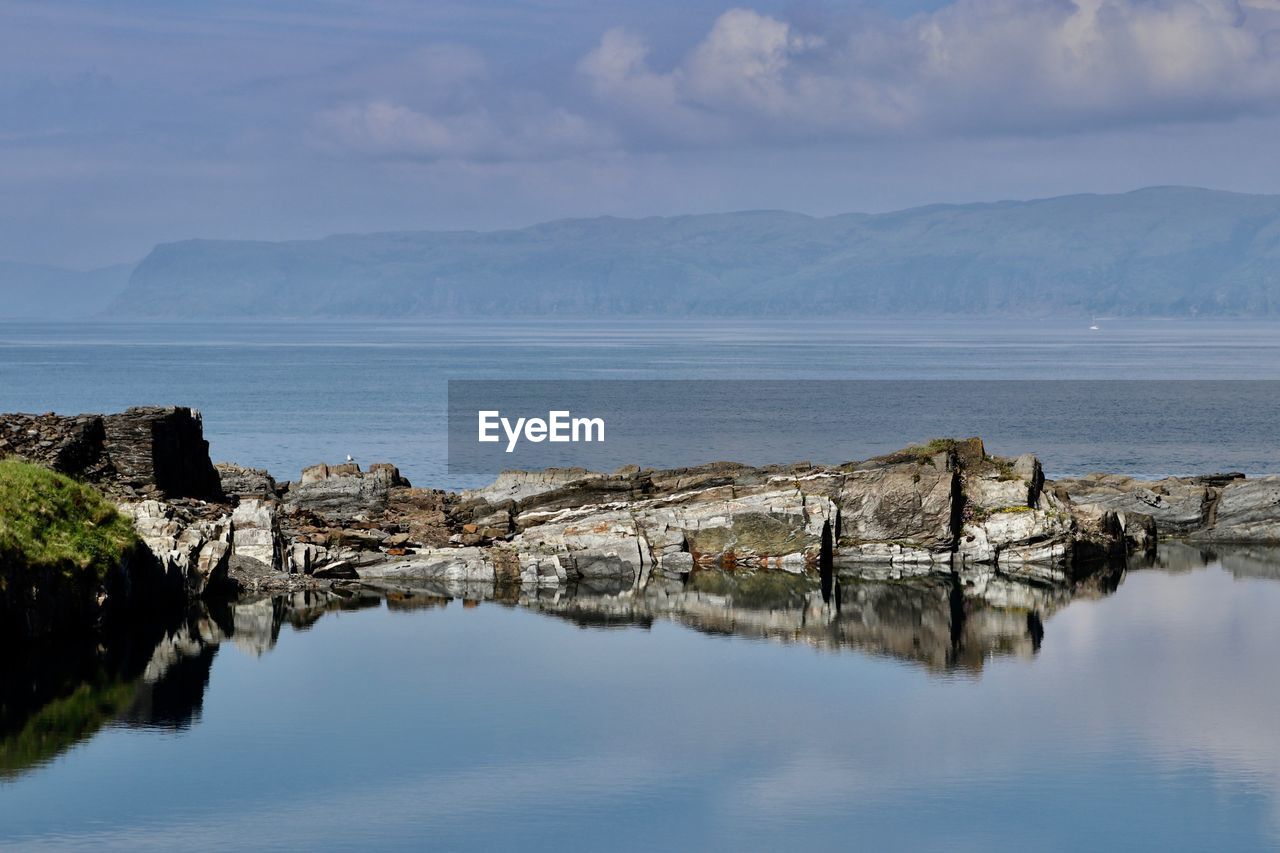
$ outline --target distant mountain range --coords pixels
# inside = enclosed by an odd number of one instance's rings
[[[489,232],[406,232],[335,236],[313,241],[270,242],[195,240],[159,245],[139,264],[105,311],[109,316],[139,318],[389,318],[641,315],[718,317],[1003,315],[1268,316],[1280,315],[1280,197],[1162,186],[1118,195],[1078,195],[1031,201],[931,206],[875,215],[851,214],[822,218],[772,211],[626,219],[606,217],[557,221],[521,229]]]

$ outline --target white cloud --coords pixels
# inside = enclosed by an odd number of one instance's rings
[[[321,141],[339,148],[382,157],[427,160],[455,159],[473,161],[505,160],[516,161],[548,159],[608,149],[617,145],[611,131],[561,107],[526,112],[494,113],[480,105],[449,113],[417,110],[389,100],[380,99],[326,110],[317,115],[316,125]]]
[[[706,36],[673,68],[654,69],[642,38],[623,30],[610,30],[577,67],[601,107],[621,123],[676,139],[723,143],[748,135],[752,139],[829,139],[960,133],[979,135],[1087,130],[1099,127],[1204,120],[1274,112],[1280,104],[1280,5],[1272,0],[960,0],[941,9],[902,20],[864,16],[808,29],[747,9],[733,9],[720,16]]]

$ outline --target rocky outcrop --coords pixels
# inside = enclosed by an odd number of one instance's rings
[[[1096,473],[1080,478],[1055,481],[1055,488],[1075,503],[1098,505],[1117,512],[1149,514],[1163,536],[1179,536],[1205,527],[1215,497],[1215,487],[1198,478],[1168,478],[1158,481],[1144,481],[1121,475]]]
[[[236,558],[253,560],[273,571],[278,571],[282,568],[283,552],[280,529],[274,502],[252,498],[241,500],[232,513],[231,520],[234,528],[233,553]]]
[[[1012,459],[989,457],[979,439],[937,442],[864,462],[832,467],[805,465],[756,468],[725,463],[667,471],[630,469],[610,474],[552,471],[545,477],[504,473],[496,485],[463,495],[452,514],[463,530],[454,543],[513,551],[521,579],[615,579],[645,585],[652,576],[680,578],[696,568],[767,569],[800,574],[815,574],[826,554],[835,570],[871,577],[898,578],[931,574],[948,575],[962,568],[976,575],[998,572],[1054,583],[1067,583],[1090,563],[1123,555],[1125,536],[1118,514],[1105,508],[1076,506],[1069,497],[1046,490],[1042,468],[1033,455]],[[452,566],[449,576],[484,581],[494,571],[483,550]]]
[[[955,547],[962,500],[960,461],[949,447],[933,453],[901,453],[830,472],[815,472],[803,480],[831,498],[839,513],[836,539],[837,557],[843,561],[884,563],[919,567],[918,571],[929,571],[928,566],[949,564]]]
[[[168,497],[216,498],[221,496],[219,478],[210,461],[208,443],[203,437],[202,421],[199,412],[183,407],[139,407],[103,417],[104,449],[115,471],[114,481],[125,486],[142,490],[153,489]]]
[[[113,496],[128,498],[143,496],[166,498],[185,497],[217,499],[222,495],[218,475],[210,461],[199,412],[183,407],[140,407],[109,415],[79,415],[75,416],[7,414],[0,416],[0,456],[13,455],[94,484]]]
[[[1148,548],[1157,535],[1162,538],[1182,538],[1194,541],[1230,543],[1280,543],[1280,477],[1269,476],[1250,480],[1239,474],[1215,475],[1147,481],[1109,474],[1092,474],[1083,478],[1058,481],[1055,487],[1077,504],[1091,504],[1115,510],[1124,523],[1126,540]]]
[[[333,466],[321,464],[304,469],[300,482],[290,485],[285,497],[285,506],[290,512],[306,511],[330,520],[357,519],[387,510],[391,488],[409,486],[395,467],[387,464],[374,464],[367,473],[362,471],[356,463]]]
[[[233,463],[221,462],[215,464],[214,467],[218,475],[222,493],[229,498],[254,498],[267,499],[277,496],[277,485],[274,479],[266,470],[247,468]]]
[[[191,596],[202,596],[209,588],[225,582],[232,549],[232,517],[225,515],[212,519],[198,517],[180,507],[154,500],[119,505],[121,513],[131,518],[139,537],[156,558],[171,583],[182,588]]]
[[[486,488],[462,492],[463,500],[482,501],[492,505],[498,505],[504,502],[522,500],[557,489],[570,483],[604,476],[583,468],[549,468],[539,471],[508,470],[501,472],[495,481]]]
[[[99,482],[110,477],[113,470],[104,452],[105,432],[101,415],[82,415],[67,417],[54,414],[32,415],[19,414],[0,414],[0,458],[14,456],[76,478],[93,482]]]
[[[178,408],[141,408],[110,416],[0,415],[0,449],[92,480],[123,501],[140,535],[163,568],[189,595],[199,596],[226,578],[256,592],[305,589],[339,577],[547,586],[608,580],[636,589],[710,570],[895,580],[935,575],[986,587],[1010,579],[1052,586],[1074,585],[1104,563],[1123,559],[1126,550],[1148,550],[1159,534],[1212,542],[1280,540],[1280,477],[1246,481],[1239,475],[1142,481],[1107,474],[1050,482],[1035,456],[990,457],[980,439],[940,440],[862,462],[752,467],[727,462],[675,469],[622,468],[610,474],[574,469],[503,473],[490,487],[457,494],[413,488],[393,465],[321,464],[305,469],[297,483],[278,483],[265,471],[209,462],[198,413]]]
[[[1265,477],[1254,480],[1236,480],[1217,489],[1207,522],[1203,528],[1189,532],[1188,538],[1197,541],[1232,543],[1280,543],[1280,477]]]

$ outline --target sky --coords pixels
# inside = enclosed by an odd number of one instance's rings
[[[566,216],[638,216],[780,207],[815,215],[1180,184],[1280,194],[1280,0],[742,0],[740,5],[709,0],[510,0],[424,3],[405,0],[254,0],[73,2],[8,0],[0,8],[0,259],[83,268],[139,260],[157,243],[197,237],[276,240],[384,230],[505,228]]]

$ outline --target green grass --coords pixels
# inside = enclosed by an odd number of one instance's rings
[[[956,439],[940,438],[931,440],[923,445],[912,445],[879,458],[883,461],[894,463],[907,462],[915,462],[921,465],[929,464],[940,453],[948,453],[954,450],[958,443]]]
[[[0,562],[41,570],[58,570],[70,576],[92,571],[100,579],[121,561],[123,555],[137,543],[131,522],[117,512],[116,507],[93,488],[41,467],[13,460],[0,460]]]

